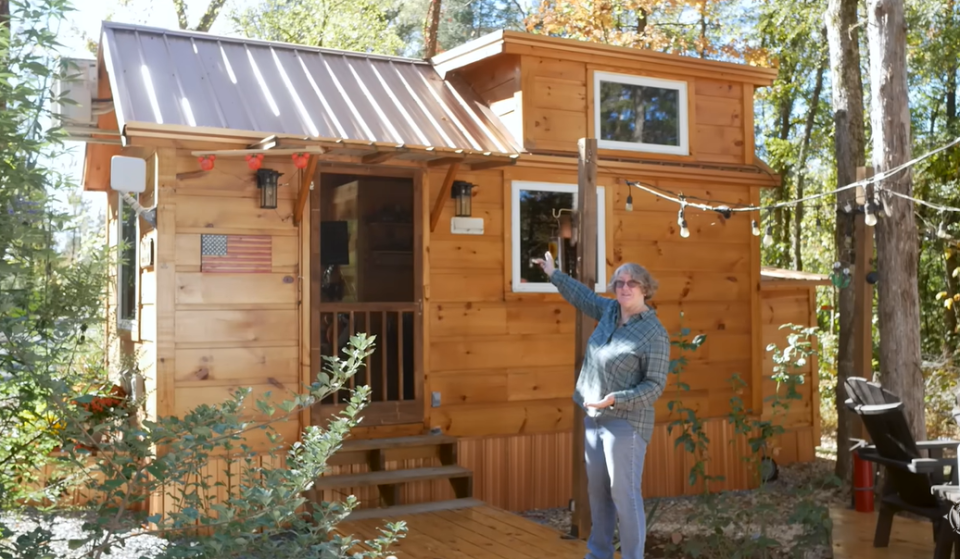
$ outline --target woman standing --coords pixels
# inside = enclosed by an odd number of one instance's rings
[[[633,263],[622,264],[615,272],[608,288],[616,294],[616,300],[601,297],[591,289],[556,268],[550,252],[539,263],[563,297],[580,311],[599,322],[589,339],[573,398],[585,411],[585,455],[592,528],[587,544],[588,552],[586,559],[614,559],[613,539],[615,524],[618,518],[622,559],[642,559],[645,542],[645,515],[641,488],[644,459],[654,426],[654,404],[664,391],[670,364],[670,343],[668,334],[646,301],[656,293],[657,281],[642,267]]]

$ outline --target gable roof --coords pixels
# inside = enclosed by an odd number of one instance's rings
[[[217,134],[261,139],[268,136],[321,141],[350,141],[435,150],[516,155],[521,149],[474,92],[443,80],[429,62],[320,48],[110,22],[103,22],[101,48],[109,76],[120,131],[125,135],[158,129],[186,134]]]

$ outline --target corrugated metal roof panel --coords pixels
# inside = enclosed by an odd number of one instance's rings
[[[262,135],[291,135],[323,139],[342,139],[401,144],[412,147],[464,149],[470,151],[517,154],[521,150],[495,117],[475,108],[481,102],[472,91],[465,91],[443,80],[429,62],[205,34],[104,22],[102,43],[114,91],[119,126],[138,124],[257,132]]]

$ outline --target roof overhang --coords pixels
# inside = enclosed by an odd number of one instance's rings
[[[761,267],[761,282],[763,286],[774,285],[778,287],[785,287],[790,286],[795,287],[800,286],[805,287],[824,286],[832,284],[828,276],[809,272],[790,270],[772,267]]]
[[[727,79],[760,87],[771,86],[777,78],[778,70],[747,65],[658,52],[651,50],[609,45],[514,31],[501,30],[483,36],[438,55],[430,59],[440,76],[498,54],[530,54],[532,48],[556,52],[557,57],[569,60],[582,60],[586,62],[599,64],[614,61],[624,69],[633,68],[662,73],[681,73],[688,76],[715,79]]]
[[[193,148],[193,155],[215,155],[219,157],[243,157],[248,154],[283,155],[308,151],[320,161],[355,163],[369,165],[401,162],[406,164],[430,167],[459,163],[462,170],[479,170],[514,165],[520,156],[515,153],[483,152],[456,148],[408,145],[337,138],[311,137],[277,134],[264,137],[255,132],[144,123],[127,123],[122,134],[124,145],[148,145],[160,140],[169,140]]]

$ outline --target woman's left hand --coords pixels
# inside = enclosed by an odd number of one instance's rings
[[[613,394],[609,394],[601,400],[597,402],[588,402],[584,404],[586,407],[599,409],[606,408],[612,406],[615,402],[615,398]]]

